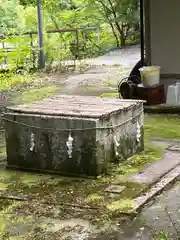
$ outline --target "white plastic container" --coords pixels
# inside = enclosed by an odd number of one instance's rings
[[[180,103],[180,82],[176,82],[177,90],[177,104],[179,107]]]
[[[140,72],[143,85],[147,86],[151,86],[159,84],[160,80],[160,67],[158,66],[146,66],[139,69]]]
[[[167,94],[166,104],[172,106],[177,105],[178,99],[178,86],[176,85],[170,85],[169,87],[168,85]]]

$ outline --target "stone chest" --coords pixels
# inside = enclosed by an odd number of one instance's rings
[[[7,159],[8,167],[12,168],[55,172],[66,175],[83,175],[96,176],[106,172],[109,164],[118,162],[138,152],[142,151],[144,147],[143,140],[143,102],[134,100],[126,100],[76,96],[60,95],[27,105],[23,105],[8,107],[4,115],[4,120],[6,136]]]

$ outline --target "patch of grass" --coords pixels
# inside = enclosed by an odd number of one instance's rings
[[[15,174],[15,171],[13,174],[13,172],[8,170],[4,171],[5,170],[0,170],[0,181],[4,183],[6,183],[10,181],[11,179]]]
[[[180,119],[179,115],[149,115],[145,114],[145,132],[146,138],[158,138],[171,139],[175,139],[180,138]]]
[[[146,190],[147,190],[148,186],[142,184],[130,182],[123,182],[123,181],[119,184],[122,184],[126,186],[125,190],[121,193],[121,198],[126,199],[132,200],[138,196]]]
[[[161,159],[165,148],[153,146],[148,143],[148,141],[146,141],[145,144],[145,150],[139,154],[137,154],[129,158],[124,161],[117,167],[116,168],[116,179],[120,181],[124,181],[127,177],[130,174],[138,172],[147,164],[157,161]]]
[[[24,91],[18,96],[14,98],[14,102],[17,104],[24,103],[29,103],[35,101],[41,100],[48,97],[52,96],[56,94],[58,89],[57,86],[51,85],[53,86],[46,86],[39,88],[35,88],[28,90]]]
[[[109,211],[110,209],[111,213],[118,212],[130,212],[133,208],[133,200],[129,199],[119,199],[121,200],[113,201],[109,204],[106,206]]]
[[[32,83],[32,82],[37,80],[37,74],[24,74],[26,75],[16,74],[12,75],[6,74],[8,75],[1,75],[0,78],[0,90],[7,90],[13,87],[16,87],[24,84],[28,84]]]
[[[11,227],[8,225],[19,222],[21,221],[19,220],[21,219],[16,218],[15,216],[11,216],[10,213],[14,209],[21,205],[21,203],[19,202],[14,202],[16,201],[12,202],[7,205],[6,204],[2,210],[1,208],[0,215],[0,239],[9,239],[9,237],[7,233],[8,232],[8,228]],[[22,220],[21,222],[23,222],[25,221]],[[4,238],[6,237],[8,236],[8,238]],[[11,223],[10,222],[11,219]]]
[[[1,209],[0,210],[0,239],[4,240],[6,239],[10,240],[10,239],[14,240],[18,239],[19,240],[27,239],[26,236],[20,235],[18,235],[18,236],[11,233],[11,231],[18,231],[19,234],[19,227],[24,225],[27,227],[32,226],[32,230],[35,226],[33,220],[33,216],[32,216],[25,214],[23,215],[18,213],[17,209],[19,209],[24,206],[23,205],[22,202],[13,201],[9,201],[7,205],[7,202],[5,203],[3,208]],[[25,231],[24,233],[27,235]],[[37,227],[37,222],[36,225]]]
[[[8,188],[8,184],[0,182],[0,191],[6,190]]]
[[[100,194],[94,193],[96,194],[91,194],[87,196],[86,201],[89,202],[98,202],[103,200],[104,198],[105,197],[98,195]]]
[[[21,173],[21,182],[26,185],[30,186],[30,187],[39,183],[41,179],[41,177],[37,174],[38,175],[33,174],[25,173],[22,175]]]
[[[169,240],[170,236],[168,235],[170,234],[164,231],[162,231],[160,232],[155,234],[154,239],[155,240]]]

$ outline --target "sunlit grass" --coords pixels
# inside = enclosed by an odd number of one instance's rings
[[[158,138],[173,139],[180,138],[180,117],[177,115],[167,115],[169,114],[163,115],[147,115],[146,113],[145,118],[145,134],[146,138]]]
[[[14,98],[14,103],[18,104],[21,103],[30,103],[36,101],[41,100],[48,97],[52,96],[56,94],[58,89],[57,86],[53,85],[49,86],[46,86],[39,88],[28,89],[19,94],[18,96]]]
[[[6,74],[4,75],[0,75],[0,90],[8,90],[12,88],[12,87],[16,87],[24,84],[29,84],[33,82],[34,80],[35,82],[37,78],[37,74],[28,74],[24,75],[18,74]]]

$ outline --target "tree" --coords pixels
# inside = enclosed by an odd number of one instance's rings
[[[130,33],[134,28],[138,26],[139,18],[139,1],[137,0],[89,0],[89,3],[91,6],[94,5],[96,9],[99,9],[99,14],[101,15],[105,22],[109,24],[116,39],[116,44],[118,48],[121,44],[121,47],[125,47],[126,43],[126,41]]]
[[[116,45],[117,47],[126,45],[127,40],[130,40],[130,36],[134,36],[134,32],[139,31],[139,0],[41,0],[43,8],[43,20],[45,51],[48,59],[71,59],[73,51],[69,48],[74,44],[78,50],[78,54],[84,57],[91,57],[96,56],[113,47]],[[8,59],[11,59],[14,64],[18,58],[18,62],[22,62],[33,55],[33,59],[38,51],[37,44],[38,41],[37,34],[21,35],[22,33],[30,31],[37,31],[37,15],[36,0],[0,0],[0,34],[6,35],[6,39],[1,41],[3,41],[16,47],[16,51],[11,53],[11,57],[8,53]],[[69,28],[82,28],[91,27],[94,26],[100,28],[100,34],[94,30],[90,32],[84,31],[53,34],[47,34],[46,30],[52,29]],[[12,33],[19,33],[20,35],[14,34]],[[10,32],[10,36],[6,34]]]
[[[20,0],[20,4],[24,6],[28,6],[31,5],[35,6],[37,1],[38,0]]]
[[[1,35],[9,31],[7,30],[11,30],[11,31],[16,28],[17,28],[19,21],[20,23],[19,13],[20,13],[22,8],[19,4],[19,1],[17,0],[0,0],[0,27]]]

